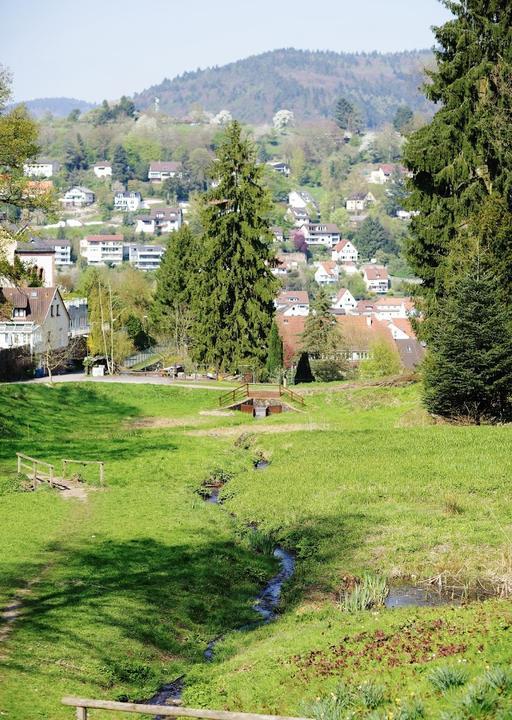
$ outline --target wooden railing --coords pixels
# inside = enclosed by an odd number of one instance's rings
[[[17,472],[21,474],[22,468],[29,469],[31,473],[27,473],[35,483],[36,479],[48,480],[50,486],[54,486],[55,470],[54,465],[21,453],[16,453],[17,459]],[[38,466],[42,466],[48,469],[48,471],[41,471]]]
[[[310,720],[303,718],[223,711],[187,708],[183,707],[142,704],[88,699],[73,697],[63,697],[62,703],[67,706],[76,707],[76,720],[87,720],[88,709],[98,709],[143,714],[164,717],[180,717],[203,718],[207,720]]]
[[[235,404],[251,397],[264,397],[266,391],[269,397],[285,397],[303,406],[305,405],[304,398],[299,394],[280,384],[263,383],[259,384],[245,383],[225,393],[219,397],[219,405],[222,407]]]
[[[90,461],[84,460],[66,459],[62,459],[62,477],[66,480],[67,470],[67,466],[70,464],[75,464],[83,466],[92,465],[97,465],[99,470],[99,481],[101,486],[105,485],[104,484],[104,471],[105,463],[102,461]]]

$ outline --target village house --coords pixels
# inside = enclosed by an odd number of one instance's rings
[[[380,297],[375,302],[375,316],[380,320],[385,320],[397,318],[406,319],[414,312],[414,305],[410,298],[390,297]]]
[[[6,349],[16,347],[26,347],[33,356],[49,350],[57,350],[68,346],[70,318],[58,289],[54,287],[48,288],[43,287],[29,288],[4,288],[0,291],[5,301],[0,312],[0,349]]]
[[[110,162],[104,161],[97,161],[93,167],[93,171],[96,177],[102,179],[112,177],[112,167]]]
[[[395,342],[385,325],[368,317],[359,317],[345,314],[335,315],[347,349],[347,358],[352,365],[356,365],[363,360],[371,357],[373,346],[378,342],[385,342],[392,350],[398,350]],[[276,314],[276,321],[283,344],[284,367],[293,367],[301,351],[302,339],[306,318],[302,316],[285,316],[281,314]]]
[[[135,231],[152,234],[158,234],[172,232],[177,230],[182,226],[183,220],[183,216],[181,208],[163,207],[165,208],[157,208],[152,210],[149,215],[138,217]]]
[[[273,226],[269,229],[273,235],[274,241],[280,243],[284,242],[285,237],[284,234],[283,228],[279,226]]]
[[[384,164],[379,166],[378,170],[372,170],[368,178],[368,183],[373,184],[377,184],[382,185],[388,182],[396,166],[391,164]]]
[[[95,200],[95,193],[86,187],[76,186],[68,190],[63,197],[59,199],[65,208],[76,207],[84,207],[93,204]]]
[[[288,164],[284,162],[280,161],[270,161],[266,163],[270,167],[276,172],[286,177],[290,176],[291,170]]]
[[[389,288],[389,276],[386,267],[371,264],[363,266],[362,272],[367,291],[379,294],[386,294]]]
[[[80,241],[80,255],[86,259],[88,265],[108,265],[115,266],[121,264],[124,258],[124,251],[123,247],[124,237],[120,234],[114,234],[112,235],[93,235],[87,236]]]
[[[27,242],[16,242],[11,258],[7,257],[11,263],[15,255],[25,265],[35,268],[39,279],[45,287],[54,287],[56,283],[55,260],[56,252],[54,247],[50,242],[32,238]]]
[[[332,261],[326,261],[317,263],[317,268],[314,277],[316,283],[320,285],[335,284],[339,279],[339,269],[336,263]]]
[[[50,178],[57,173],[60,167],[59,163],[49,160],[40,160],[38,161],[30,162],[23,164],[24,175],[28,177],[33,177]]]
[[[284,276],[291,272],[298,271],[301,267],[305,267],[307,263],[305,255],[299,251],[294,253],[278,253],[276,257],[277,264],[272,269],[272,273],[277,276]]]
[[[136,269],[143,271],[156,271],[160,266],[162,258],[165,252],[165,247],[158,245],[136,244],[130,244],[128,247],[128,260]]]
[[[371,204],[375,203],[375,198],[372,193],[357,192],[349,196],[346,200],[346,208],[348,212],[359,212],[363,211]]]
[[[349,290],[345,288],[341,288],[333,299],[331,306],[333,310],[343,310],[346,312],[352,311],[357,307],[357,302]]]
[[[313,197],[309,192],[305,191],[291,191],[288,196],[288,203],[289,207],[293,208],[306,210],[311,208],[317,210],[317,205]]]
[[[284,316],[289,317],[303,316],[304,317],[308,315],[310,306],[308,293],[305,291],[292,291],[282,291],[275,301],[276,312]]]
[[[336,224],[324,223],[310,224],[312,223],[303,225],[301,231],[308,245],[320,245],[329,248],[331,248],[340,242],[340,232]]]
[[[358,263],[358,250],[349,239],[342,239],[333,247],[331,255],[332,260],[339,263]]]
[[[72,247],[69,241],[62,239],[45,239],[44,243],[53,248],[54,252],[54,262],[56,268],[68,267],[74,264],[71,258],[71,251]]]
[[[129,191],[123,191],[115,194],[114,199],[114,209],[126,212],[135,212],[142,206],[142,197],[139,192]]]
[[[303,208],[289,207],[285,214],[285,219],[292,223],[295,227],[300,228],[306,224],[310,223],[310,218],[309,214],[307,210]]]
[[[166,161],[155,161],[150,163],[148,174],[148,180],[153,183],[161,183],[168,179],[176,177],[182,177],[182,162]]]

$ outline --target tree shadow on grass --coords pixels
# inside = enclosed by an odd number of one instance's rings
[[[152,661],[168,663],[178,659],[187,664],[202,662],[207,641],[259,619],[252,606],[265,581],[277,572],[277,565],[270,557],[259,555],[244,544],[237,544],[202,527],[190,543],[168,544],[149,538],[125,540],[102,539],[80,547],[63,544],[50,549],[56,559],[56,570],[49,581],[41,584],[25,602],[21,624],[22,644],[27,648],[34,642],[38,654],[45,658],[45,646],[61,648],[63,655],[79,658],[84,655],[90,658],[96,667],[103,667],[98,682],[108,684],[101,674],[109,677],[124,660],[120,656],[132,642],[135,655],[142,652]],[[364,519],[360,516],[316,518],[300,527],[294,528],[287,538],[303,542],[299,549],[298,576],[282,610],[288,613],[301,599],[312,579],[302,575],[300,568],[309,568],[315,583],[320,578],[322,564],[331,562],[334,554],[349,550],[365,535]],[[83,680],[81,672],[72,670],[69,675],[70,687]],[[3,661],[6,666],[14,670],[18,661],[15,655]],[[40,673],[50,672],[43,663],[35,660]],[[331,543],[334,532],[339,540]],[[318,552],[316,567],[313,555]]]
[[[0,459],[10,453],[14,444],[23,438],[27,442],[45,437],[47,443],[71,437],[80,431],[86,437],[90,435],[101,436],[102,432],[111,431],[125,418],[139,415],[140,411],[137,407],[106,393],[104,389],[86,385],[66,385],[50,388],[35,386],[25,387],[19,385],[0,389],[0,437],[4,442],[0,443]]]

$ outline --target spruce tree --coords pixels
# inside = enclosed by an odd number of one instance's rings
[[[313,366],[313,371],[317,379],[326,380],[340,379],[347,368],[346,349],[340,329],[335,317],[330,310],[330,300],[324,288],[320,288],[312,307],[312,311],[306,319],[302,340],[302,350],[307,352]]]
[[[436,52],[436,69],[429,73],[431,81],[425,88],[425,95],[441,107],[430,123],[412,135],[405,148],[404,163],[412,171],[410,207],[421,212],[411,221],[412,238],[408,246],[408,262],[423,282],[419,289],[426,299],[427,321],[429,307],[450,290],[451,279],[468,268],[472,258],[485,250],[486,261],[509,291],[512,287],[512,253],[509,246],[512,233],[512,217],[509,199],[512,186],[512,97],[510,78],[512,74],[512,5],[509,0],[444,0],[455,17],[434,32],[439,46]],[[429,322],[424,325],[424,336],[428,337]]]
[[[112,162],[112,178],[123,184],[126,188],[128,181],[132,176],[132,173],[128,161],[127,153],[122,145],[117,145],[114,150]]]
[[[192,320],[192,308],[197,278],[198,260],[197,241],[188,226],[184,225],[177,231],[171,234],[159,268],[156,273],[156,289],[151,314],[152,324],[158,334],[163,338],[174,341],[177,349],[186,350],[190,342],[190,328]]]
[[[269,336],[268,347],[268,352],[266,364],[266,368],[270,376],[275,376],[278,371],[283,367],[283,345],[275,320],[272,324]]]
[[[268,339],[274,311],[274,299],[280,285],[270,270],[273,258],[272,238],[269,228],[270,199],[264,186],[263,167],[256,163],[256,152],[253,143],[244,137],[239,123],[235,121],[229,125],[223,135],[218,149],[214,172],[220,183],[206,194],[201,213],[201,220],[204,233],[201,242],[201,266],[198,275],[193,333],[195,358],[199,364],[211,365],[218,369],[235,371],[243,365],[261,364],[266,360]]]
[[[467,418],[478,424],[483,420],[497,421],[509,420],[512,416],[512,312],[500,297],[500,289],[496,278],[490,274],[479,275],[472,270],[463,276],[448,297],[441,300],[436,314],[431,321],[429,347],[424,369],[424,398],[427,408],[433,413],[455,419]]]
[[[378,218],[368,217],[362,222],[355,235],[354,242],[359,252],[362,257],[372,259],[379,250],[386,253],[397,254],[399,250],[398,245],[387,230],[382,224]]]

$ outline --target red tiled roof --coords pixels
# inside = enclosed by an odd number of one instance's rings
[[[87,236],[83,238],[89,242],[103,242],[107,241],[118,242],[123,242],[125,237],[121,234],[113,234],[111,235],[93,235]]]
[[[372,265],[367,265],[369,266],[364,266],[363,270],[368,280],[388,280],[388,273],[385,267]]]
[[[277,304],[295,304],[293,303],[309,304],[309,294],[305,291],[295,291],[283,291],[278,295],[277,300]]]

